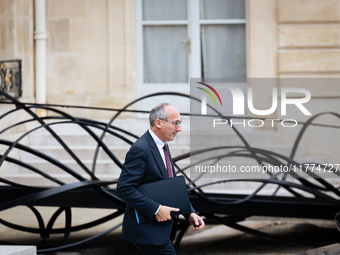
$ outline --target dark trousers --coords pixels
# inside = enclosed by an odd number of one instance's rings
[[[153,245],[139,244],[135,243],[135,245],[138,249],[138,255],[175,255],[177,254],[172,243],[169,238],[167,243],[163,245]]]

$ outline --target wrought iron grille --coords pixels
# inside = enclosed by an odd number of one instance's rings
[[[4,60],[0,61],[0,90],[7,93],[13,97],[18,98],[22,96],[22,77],[21,64],[21,60]],[[0,95],[0,101],[2,101],[6,99],[3,95]]]

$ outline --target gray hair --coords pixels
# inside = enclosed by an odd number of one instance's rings
[[[155,123],[156,119],[161,119],[166,120],[168,116],[165,110],[164,111],[164,107],[172,104],[166,103],[161,103],[152,109],[149,115],[149,118],[150,126],[153,127],[155,126]]]

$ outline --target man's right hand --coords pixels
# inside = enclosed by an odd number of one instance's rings
[[[155,215],[156,219],[158,222],[162,222],[171,220],[171,215],[169,214],[173,211],[174,212],[178,212],[180,209],[172,207],[165,206],[161,205],[159,210],[157,214]]]

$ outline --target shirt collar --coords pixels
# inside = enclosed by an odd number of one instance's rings
[[[150,134],[155,142],[159,150],[160,150],[164,147],[165,143],[156,135],[155,135],[153,131],[149,128],[149,130],[148,130]]]

